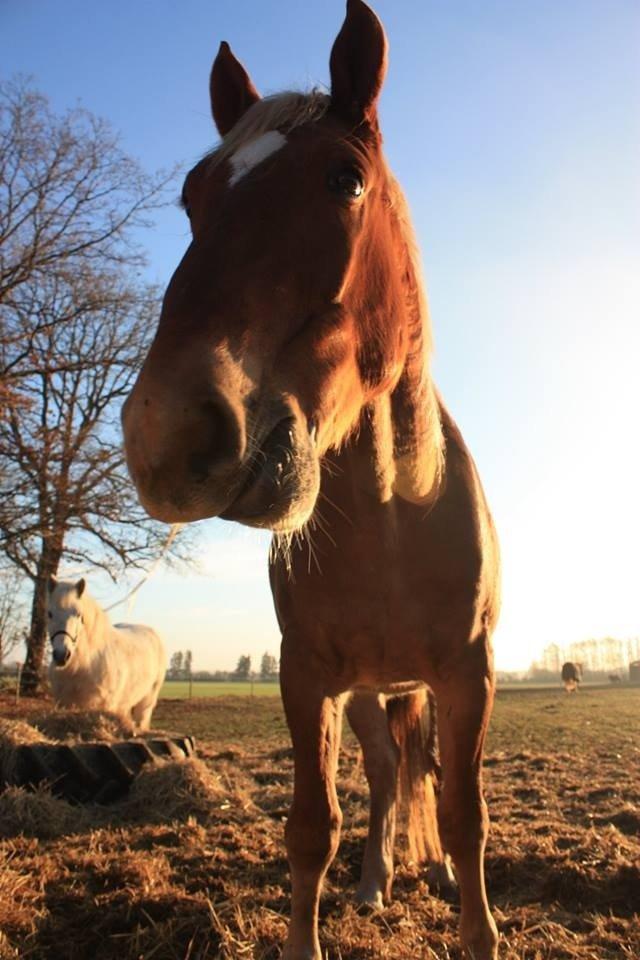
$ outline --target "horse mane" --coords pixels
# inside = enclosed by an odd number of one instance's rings
[[[314,89],[307,93],[287,91],[261,98],[249,108],[222,140],[220,145],[215,148],[206,157],[210,171],[232,155],[241,147],[265,133],[276,130],[286,133],[304,124],[317,121],[325,115],[329,107],[330,97],[318,89]]]
[[[89,592],[85,589],[80,601],[82,606],[83,615],[85,619],[85,632],[89,638],[89,643],[93,649],[96,640],[99,640],[102,645],[111,625],[109,617],[100,605]]]
[[[445,445],[440,412],[440,401],[431,376],[430,367],[433,350],[433,340],[428,301],[422,267],[422,260],[406,197],[396,179],[389,172],[392,213],[395,217],[406,256],[406,292],[409,320],[409,348],[405,366],[407,383],[400,382],[395,406],[405,407],[408,398],[402,396],[410,384],[412,394],[411,411],[409,415],[413,422],[413,439],[422,442],[434,455],[431,496],[439,489],[444,471]],[[404,448],[401,438],[396,431],[395,441],[396,457],[413,452]],[[409,467],[410,474],[415,472]],[[420,486],[419,478],[415,478]]]

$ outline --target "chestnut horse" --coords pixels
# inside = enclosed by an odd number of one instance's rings
[[[292,879],[292,917],[284,953],[286,960],[320,960],[318,905],[323,878],[337,850],[341,820],[335,782],[343,706],[355,690],[351,710],[372,788],[372,830],[360,895],[376,903],[389,896],[391,821],[397,757],[386,726],[385,694],[410,693],[410,704],[427,685],[435,695],[442,775],[437,814],[442,846],[452,857],[460,890],[462,943],[473,960],[489,960],[497,954],[497,934],[485,893],[483,858],[488,826],[481,779],[482,751],[495,689],[490,640],[499,608],[499,561],[495,531],[473,461],[430,376],[431,334],[417,254],[405,200],[383,157],[377,107],[388,59],[384,28],[362,0],[348,0],[346,19],[330,54],[330,95],[286,93],[263,99],[226,43],[222,43],[211,73],[211,110],[223,143],[188,172],[182,194],[193,238],[166,291],[156,336],[123,413],[127,461],[142,503],[153,517],[170,523],[217,516],[274,531],[277,548],[271,560],[271,582],[282,635],[280,684],[295,757],[294,799],[285,832]]]

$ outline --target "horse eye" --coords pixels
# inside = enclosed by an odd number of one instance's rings
[[[364,184],[362,176],[355,170],[348,170],[340,173],[329,178],[329,187],[333,191],[351,199],[357,199],[362,195],[364,188]]]

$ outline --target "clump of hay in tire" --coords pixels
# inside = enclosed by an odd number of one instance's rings
[[[157,822],[194,817],[202,820],[222,791],[218,778],[196,757],[193,738],[159,733],[143,738],[120,739],[122,730],[111,718],[66,711],[67,716],[44,715],[37,718],[37,725],[5,719],[0,720],[0,836],[23,834],[45,838],[86,829],[107,821]],[[95,733],[102,734],[103,739],[94,740]]]
[[[131,723],[120,716],[108,712],[65,709],[57,709],[33,715],[32,724],[48,738],[63,742],[86,741],[114,741],[132,737],[134,731]]]

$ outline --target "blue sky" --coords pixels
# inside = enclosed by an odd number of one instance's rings
[[[504,609],[496,640],[498,667],[526,666],[545,644],[608,634],[623,637],[640,634],[638,452],[640,325],[640,8],[635,0],[531,0],[445,3],[432,0],[382,0],[374,5],[390,37],[390,69],[380,108],[389,162],[407,192],[422,250],[436,342],[435,377],[477,460],[501,535],[504,563]],[[300,3],[250,0],[135,0],[86,5],[78,0],[1,0],[2,74],[29,73],[59,111],[78,103],[107,118],[121,134],[124,147],[149,170],[181,163],[185,169],[216,141],[208,106],[208,73],[220,39],[228,40],[262,92],[328,83],[328,54],[345,12],[342,0]],[[171,649],[193,647],[195,666],[228,668],[244,653],[277,652],[278,637],[266,580],[266,538],[215,520],[203,531],[205,576],[158,575],[140,592],[132,616],[164,631]],[[165,284],[188,243],[185,216],[173,206],[162,213],[154,230],[144,235],[151,278]],[[96,583],[98,595],[107,603],[125,591]]]

